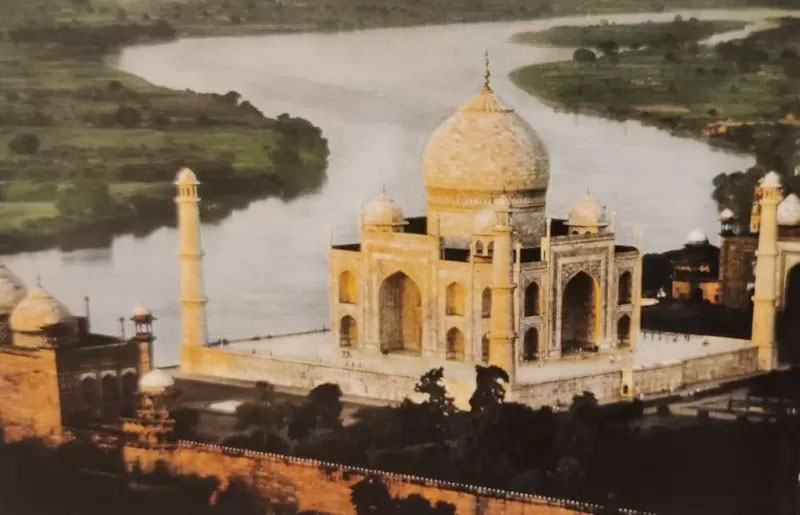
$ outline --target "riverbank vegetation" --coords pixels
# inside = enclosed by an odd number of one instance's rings
[[[518,43],[563,46],[592,47],[609,52],[622,49],[636,49],[644,47],[687,44],[696,42],[718,33],[742,29],[746,26],[746,22],[727,20],[701,21],[696,19],[684,21],[680,18],[670,22],[647,22],[639,24],[627,24],[605,23],[598,25],[581,27],[575,26],[557,26],[543,31],[516,33],[511,40]]]
[[[275,194],[286,200],[317,189],[324,183],[329,148],[319,129],[306,120],[284,114],[270,119],[234,91],[221,95],[172,90],[155,86],[132,75],[115,70],[105,62],[107,55],[125,44],[172,39],[177,31],[165,21],[143,20],[108,24],[108,1],[95,6],[89,1],[70,3],[77,20],[54,25],[52,19],[31,24],[26,16],[4,18],[4,36],[0,44],[0,253],[57,245],[65,247],[107,245],[112,235],[129,231],[140,233],[174,223],[174,176],[181,166],[193,167],[203,185],[203,219],[216,220],[255,199]]]
[[[573,61],[530,66],[515,71],[512,76],[516,84],[545,101],[562,109],[598,115],[616,119],[636,119],[680,135],[704,138],[712,145],[752,153],[758,164],[750,170],[715,176],[713,194],[721,209],[727,207],[733,209],[741,223],[747,226],[754,184],[767,170],[773,169],[784,175],[786,190],[800,192],[800,180],[791,172],[800,160],[796,142],[800,136],[800,29],[800,19],[783,18],[772,28],[754,33],[743,39],[710,46],[697,45],[696,41],[663,36],[634,50],[620,52],[617,42],[594,37],[595,44],[576,50]],[[558,34],[572,34],[576,46],[590,40],[583,30],[571,29]],[[586,30],[607,34],[608,27],[598,26]],[[632,33],[642,33],[640,25],[631,28]],[[690,21],[675,21],[679,24],[698,23]]]

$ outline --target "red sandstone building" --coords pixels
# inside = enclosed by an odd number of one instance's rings
[[[75,316],[61,303],[40,286],[28,291],[18,277],[0,264],[0,391],[0,419],[6,440],[16,440],[27,437],[38,437],[54,443],[63,440],[65,427],[99,427],[118,424],[119,417],[135,412],[139,378],[150,372],[153,340],[152,327],[153,317],[145,307],[137,308],[132,319],[135,329],[133,338],[127,338],[91,333],[88,316]]]

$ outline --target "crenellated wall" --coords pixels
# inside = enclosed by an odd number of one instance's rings
[[[216,477],[221,481],[220,488],[225,488],[230,480],[239,478],[273,503],[291,506],[299,510],[319,511],[320,513],[342,515],[356,514],[350,500],[350,487],[367,476],[378,476],[387,486],[392,496],[406,497],[411,494],[420,494],[433,503],[443,501],[455,505],[457,515],[501,514],[510,515],[566,515],[592,512],[598,509],[597,505],[498,490],[419,477],[385,472],[281,455],[182,441],[173,449],[148,449],[133,447],[124,447],[123,454],[127,467],[132,468],[137,465],[144,471],[151,470],[161,461],[172,473]],[[638,512],[623,510],[622,513],[633,515]]]

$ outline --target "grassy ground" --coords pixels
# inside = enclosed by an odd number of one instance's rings
[[[656,43],[628,52],[603,52],[595,47],[598,58],[593,61],[572,61],[529,66],[515,71],[512,76],[517,85],[547,102],[562,109],[585,112],[618,119],[637,119],[675,133],[707,138],[711,144],[753,153],[759,165],[750,171],[715,177],[715,197],[721,207],[733,208],[743,222],[747,222],[754,183],[766,169],[774,169],[785,175],[787,189],[800,191],[800,183],[790,172],[800,159],[795,149],[800,127],[778,122],[789,114],[800,117],[800,19],[783,19],[779,27],[756,33],[741,41],[721,44],[713,48],[699,47],[689,43],[664,45]],[[582,31],[573,31],[576,44],[588,40]],[[721,124],[726,127],[723,131],[709,130]],[[741,127],[730,122],[746,122]],[[606,27],[598,27],[596,31],[607,31]]]

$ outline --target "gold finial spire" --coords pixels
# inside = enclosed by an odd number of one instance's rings
[[[488,48],[485,51],[485,59],[484,66],[485,64],[484,75],[484,89],[491,92],[490,81],[491,74],[489,66],[489,61]]]

